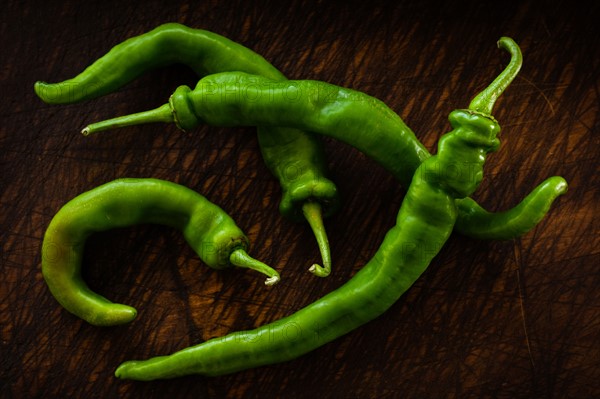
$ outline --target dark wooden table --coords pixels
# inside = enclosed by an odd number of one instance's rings
[[[159,0],[133,4],[107,0],[93,3],[5,2],[1,8],[0,241],[0,397],[112,398],[219,397],[600,398],[599,147],[599,9],[568,2],[494,2],[450,2],[444,7],[425,1],[331,5],[297,1],[280,6],[242,1],[168,4]],[[308,226],[285,221],[278,212],[280,188],[261,161],[254,128],[199,128],[185,135],[172,126],[147,125],[85,138],[77,132],[89,122],[156,107],[180,84],[193,85],[197,78],[188,68],[176,65],[150,72],[112,95],[80,104],[52,107],[41,102],[32,91],[35,80],[58,81],[74,76],[116,44],[170,20],[217,32],[262,54],[290,78],[321,80],[363,91],[384,101],[404,119],[430,151],[449,126],[446,118],[451,110],[462,107],[506,65],[507,56],[494,45],[501,35],[511,36],[520,44],[525,59],[521,74],[498,102],[495,114],[503,128],[503,148],[488,159],[486,179],[474,197],[492,211],[510,208],[547,176],[563,175],[571,187],[537,228],[517,240],[484,242],[454,234],[417,283],[388,312],[371,323],[297,360],[216,378],[196,376],[146,383],[116,380],[112,372],[122,361],[166,354],[213,337],[274,321],[303,307],[347,281],[372,256],[393,223],[405,191],[388,172],[351,147],[331,139],[324,140],[332,176],[343,195],[343,209],[327,221],[335,268],[329,279],[316,279],[305,270],[319,255]],[[157,177],[194,188],[225,209],[250,236],[253,255],[279,268],[284,279],[277,287],[265,288],[254,273],[243,271],[216,272],[201,263],[176,230],[148,225],[96,234],[86,243],[84,275],[92,288],[113,300],[135,306],[141,313],[129,326],[94,328],[63,310],[49,293],[40,272],[40,249],[45,228],[59,208],[77,194],[119,177]]]

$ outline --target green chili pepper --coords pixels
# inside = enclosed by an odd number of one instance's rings
[[[40,98],[49,104],[64,104],[92,99],[114,91],[150,69],[177,63],[189,66],[201,77],[216,72],[241,71],[266,77],[278,81],[286,80],[285,76],[262,57],[249,49],[222,36],[204,30],[194,29],[175,23],[168,23],[142,35],[131,38],[116,46],[76,77],[59,83],[51,84],[36,81],[35,91]],[[335,212],[339,206],[339,197],[336,185],[327,178],[325,157],[321,144],[316,136],[295,129],[272,126],[266,127],[258,126],[259,145],[266,165],[278,179],[283,191],[279,209],[282,214],[292,220],[299,221],[303,218],[307,219],[316,237],[322,257],[323,266],[316,264],[309,269],[317,276],[326,277],[331,272],[331,257],[327,238],[322,218]]]
[[[196,192],[174,183],[155,179],[119,179],[95,188],[76,197],[63,206],[52,220],[45,234],[42,250],[42,270],[45,280],[53,295],[65,309],[94,325],[105,326],[127,323],[136,317],[138,311],[130,306],[114,303],[94,292],[86,285],[81,276],[81,264],[85,240],[94,232],[143,223],[154,223],[174,227],[182,231],[186,240],[207,266],[218,269],[234,266],[253,269],[268,276],[265,285],[273,285],[279,281],[280,275],[270,267],[250,257],[246,252],[249,245],[248,239],[231,218],[220,208]]]
[[[180,86],[171,97],[168,103],[156,109],[92,124],[82,130],[85,135],[112,128],[150,122],[174,122],[183,130],[190,130],[202,123],[218,126],[287,126],[329,136],[354,146],[382,165],[404,184],[410,184],[410,178],[420,164],[431,156],[400,117],[382,102],[363,93],[318,81],[292,81],[280,82],[240,72],[212,74],[200,80],[193,91],[188,86]],[[551,204],[562,192],[563,179],[552,177],[542,183],[517,206],[507,211],[499,213],[487,212],[470,198],[457,199],[459,214],[456,227],[459,232],[477,238],[508,239],[516,237],[533,228],[549,210]],[[514,54],[505,71],[477,98],[473,100],[473,113],[486,111],[479,104],[495,101],[498,95],[518,72],[522,63],[521,52],[511,39],[503,38],[498,44]],[[468,173],[476,177],[468,168],[461,168],[461,173]],[[456,173],[455,167],[445,173]]]
[[[498,123],[489,113],[495,99],[487,96],[477,100],[475,109],[455,110],[448,116],[453,129],[439,140],[437,155],[428,158],[417,168],[397,216],[396,224],[386,235],[383,242],[371,260],[345,285],[295,313],[285,318],[250,331],[233,333],[221,338],[215,338],[167,356],[156,357],[145,361],[128,361],[119,366],[115,373],[118,378],[145,380],[170,378],[193,374],[214,376],[293,359],[347,333],[382,314],[413,284],[440,250],[452,232],[458,213],[456,199],[464,198],[474,192],[480,182],[487,153],[498,149],[499,141],[496,137],[500,130]],[[471,173],[445,173],[463,167]],[[506,46],[514,58],[516,45]],[[561,191],[566,190],[566,184],[562,183]],[[505,77],[510,81],[514,76]]]

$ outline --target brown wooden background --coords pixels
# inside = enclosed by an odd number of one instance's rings
[[[587,398],[600,397],[600,292],[598,215],[599,189],[599,9],[574,2],[451,2],[445,6],[428,1],[336,4],[293,1],[286,5],[237,1],[127,3],[107,0],[95,2],[5,2],[0,9],[1,66],[0,71],[0,397],[114,398],[219,397]],[[118,92],[80,105],[47,106],[33,95],[35,80],[59,81],[75,75],[117,43],[170,20],[220,33],[261,53],[292,79],[317,79],[357,89],[383,100],[407,122],[430,150],[448,128],[447,115],[467,102],[505,66],[508,57],[494,46],[499,36],[510,35],[521,45],[525,61],[522,72],[497,105],[495,113],[503,128],[503,147],[487,163],[487,178],[475,197],[492,211],[509,208],[546,177],[560,174],[570,182],[570,192],[559,200],[538,228],[516,241],[483,242],[454,235],[417,284],[381,318],[326,346],[294,361],[216,378],[192,376],[177,380],[143,383],[117,380],[112,374],[121,361],[166,354],[213,337],[271,322],[291,313],[347,281],[372,255],[393,222],[405,190],[383,169],[346,144],[325,140],[332,175],[343,195],[343,209],[327,221],[335,272],[327,279],[317,279],[305,271],[319,255],[307,226],[284,221],[278,212],[279,186],[262,164],[253,128],[223,129],[203,127],[184,135],[171,126],[142,126],[86,138],[77,133],[86,123],[161,105],[178,84],[195,84],[196,76],[184,66],[172,66],[146,74]],[[253,243],[252,254],[279,268],[284,279],[279,285],[267,290],[256,275],[243,271],[217,272],[204,267],[177,232],[160,226],[142,226],[94,235],[86,247],[85,276],[91,287],[113,300],[136,306],[140,312],[133,324],[112,328],[94,328],[62,310],[47,289],[40,273],[40,249],[45,228],[60,206],[80,193],[111,180],[123,177],[160,177],[192,187],[225,209],[247,233]]]

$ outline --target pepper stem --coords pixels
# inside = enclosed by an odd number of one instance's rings
[[[174,117],[171,106],[167,103],[155,109],[118,117],[107,120],[94,123],[87,126],[80,132],[86,136],[101,131],[128,126],[158,122],[162,122],[169,123],[174,122]]]
[[[310,272],[319,277],[327,277],[331,272],[331,257],[328,239],[327,236],[323,221],[321,205],[317,202],[311,201],[303,203],[302,210],[304,215],[310,226],[317,241],[322,258],[323,266],[314,263],[309,269]]]
[[[522,65],[522,55],[519,47],[510,37],[502,37],[498,42],[498,47],[508,51],[511,56],[511,60],[507,66],[490,85],[476,96],[471,102],[469,106],[470,110],[476,111],[486,115],[491,115],[494,104],[499,97],[517,75]]]
[[[238,248],[231,253],[229,259],[232,264],[239,267],[248,268],[260,272],[268,277],[265,281],[265,285],[272,286],[280,281],[280,277],[279,273],[269,266],[253,258],[242,248]]]

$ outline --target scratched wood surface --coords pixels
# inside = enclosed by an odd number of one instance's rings
[[[473,1],[444,6],[424,1],[333,5],[295,0],[284,6],[246,2],[164,2],[126,3],[108,0],[88,4],[8,1],[0,8],[2,64],[0,71],[0,397],[87,398],[241,397],[566,398],[600,398],[599,170],[599,7],[583,8],[572,2],[520,2],[514,5]],[[486,178],[475,197],[492,211],[511,207],[547,176],[563,175],[571,187],[534,231],[516,240],[486,243],[454,234],[416,285],[379,319],[297,360],[216,378],[194,377],[145,383],[117,380],[112,373],[122,361],[166,354],[213,337],[258,326],[290,314],[343,284],[371,257],[394,221],[405,190],[386,171],[348,145],[325,139],[331,173],[343,196],[343,209],[327,221],[335,269],[329,279],[317,279],[305,271],[320,256],[307,226],[286,221],[278,214],[279,186],[260,160],[254,128],[199,128],[186,135],[166,125],[135,127],[86,138],[77,133],[88,122],[156,107],[180,84],[194,84],[196,76],[184,66],[171,66],[148,73],[112,95],[77,105],[47,106],[35,97],[32,84],[37,80],[58,81],[74,76],[116,44],[170,20],[220,33],[259,52],[291,78],[322,80],[359,90],[383,100],[405,120],[430,151],[447,127],[448,112],[462,107],[503,68],[508,58],[494,44],[501,35],[511,36],[521,45],[525,61],[521,74],[497,104],[495,115],[503,127],[503,148],[488,160]],[[86,245],[84,275],[91,287],[112,300],[138,307],[138,319],[122,327],[96,328],[65,312],[49,293],[40,273],[40,249],[44,230],[61,205],[82,192],[119,177],[155,177],[177,182],[200,192],[225,209],[247,233],[254,244],[250,253],[280,269],[284,281],[268,290],[253,272],[210,270],[201,263],[176,230],[145,225],[93,235]]]

